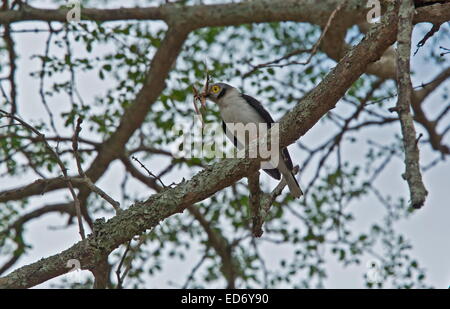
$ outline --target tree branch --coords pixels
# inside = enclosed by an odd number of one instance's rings
[[[252,231],[254,237],[261,237],[263,233],[262,227],[269,213],[271,207],[276,198],[280,195],[287,184],[283,177],[279,184],[274,188],[270,194],[263,193],[259,190],[258,196],[258,200],[251,201],[251,207],[253,215],[253,224]],[[250,180],[253,177],[249,177],[249,187],[251,192],[250,200],[252,200],[252,190],[257,189],[254,187],[257,183],[252,183],[256,180]],[[293,170],[294,175],[298,173],[299,167],[295,166]],[[258,183],[258,190],[259,188],[259,181]],[[258,202],[258,204],[255,203]]]
[[[254,237],[259,237],[263,234],[262,227],[262,222],[263,220],[261,206],[261,197],[263,193],[260,188],[260,183],[259,179],[260,174],[258,170],[256,172],[248,176],[248,187],[250,192],[249,203],[252,219],[252,232]]]
[[[57,178],[43,179],[39,179],[27,185],[16,188],[10,189],[0,192],[0,202],[6,202],[12,200],[18,200],[26,198],[30,196],[37,195],[41,195],[46,192],[65,187],[65,179],[62,177],[55,177]],[[71,182],[75,188],[81,188],[84,184],[84,180],[80,177],[70,177]]]
[[[89,190],[95,193],[112,205],[116,212],[116,213],[121,212],[120,203],[116,201],[97,186],[92,182],[90,178],[86,175],[82,167],[81,160],[78,150],[78,141],[79,135],[81,131],[82,118],[80,116],[77,121],[76,127],[72,139],[72,146],[74,155],[76,162],[79,175],[82,177],[85,183]]]
[[[423,207],[427,194],[422,178],[420,170],[419,153],[413,119],[410,111],[412,95],[412,86],[410,76],[410,60],[411,46],[412,22],[414,11],[414,5],[413,0],[402,0],[399,13],[399,20],[397,58],[397,82],[399,94],[396,109],[400,120],[405,152],[405,171],[404,178],[408,181],[412,207],[417,208]]]
[[[16,84],[15,80],[16,76],[16,62],[17,54],[16,54],[14,41],[11,35],[11,25],[4,25],[5,30],[3,35],[8,55],[10,72],[8,77],[10,86],[10,96],[9,101],[11,105],[10,113],[14,115],[17,111],[17,104],[16,100],[17,96]]]
[[[414,112],[414,120],[421,124],[427,132],[429,138],[429,142],[432,148],[437,151],[441,152],[442,155],[450,155],[450,148],[443,143],[444,132],[439,134],[437,131],[437,127],[439,123],[448,112],[450,110],[450,106],[445,107],[441,113],[432,121],[429,120],[423,110],[422,106],[427,97],[437,88],[445,81],[450,77],[450,67],[443,71],[432,81],[424,85],[421,90],[414,91],[411,100],[412,107]]]
[[[320,7],[308,0],[260,0],[235,3],[208,5],[197,5],[189,6],[170,4],[153,7],[120,8],[106,9],[82,8],[81,15],[81,20],[94,20],[99,22],[125,20],[162,20],[168,24],[183,23],[192,30],[203,27],[218,26],[228,26],[256,22],[297,21],[325,25],[331,13],[342,1],[338,0],[322,0]],[[5,24],[27,21],[52,21],[67,22],[67,14],[69,10],[64,8],[56,9],[46,9],[36,8],[23,3],[19,10],[8,10],[0,12],[0,23]],[[448,10],[450,3],[436,4],[418,8],[414,23],[424,22],[441,23],[449,19],[450,15]],[[358,0],[349,0],[343,9],[340,18],[354,24],[358,24],[365,21],[368,9]]]

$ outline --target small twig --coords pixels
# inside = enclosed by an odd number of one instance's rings
[[[65,43],[66,47],[66,56],[68,60],[68,64],[70,76],[70,81],[68,89],[68,94],[70,102],[73,108],[75,105],[74,95],[75,81],[75,75],[73,62],[72,57],[72,53],[70,41],[69,36],[69,27],[67,23],[66,23],[64,28],[65,28],[63,39]]]
[[[325,35],[328,31],[334,18],[338,11],[342,8],[346,1],[342,1],[333,11],[330,15],[324,28],[318,40],[311,49],[298,49],[291,52],[284,56],[269,62],[268,62],[254,66],[249,72],[245,73],[242,77],[244,79],[259,69],[266,67],[281,67],[293,64],[300,65],[304,65],[309,64],[313,57],[317,52],[319,46],[323,39]],[[278,64],[278,63],[291,57],[306,52],[310,52],[308,59],[306,61],[302,62],[293,61],[285,64]]]
[[[386,100],[391,99],[398,96],[398,93],[394,93],[396,94],[389,95],[374,101],[371,101],[364,104],[367,106],[372,105]],[[427,83],[423,83],[423,82],[419,85],[413,87],[414,90],[418,89],[425,88],[430,85],[434,83],[435,83],[434,79],[433,81]]]
[[[343,1],[340,2],[340,3],[333,11],[330,15],[328,19],[327,23],[318,40],[313,47],[309,57],[303,64],[305,65],[309,63],[314,55],[315,55],[321,42],[323,38],[327,32],[334,18],[337,13],[343,6],[346,2],[345,0]]]
[[[6,125],[1,125],[0,128],[4,128],[8,127],[15,126],[15,124],[8,124]]]
[[[145,169],[148,174],[155,179],[157,179],[161,184],[164,188],[168,188],[167,187],[158,176],[154,174],[149,170],[146,167],[141,161],[134,156],[132,156],[132,159],[138,162],[143,169]]]
[[[72,138],[72,146],[79,174],[82,178],[86,176],[82,168],[80,154],[79,156],[78,147],[78,142],[79,136],[81,129],[81,125],[83,121],[82,117],[79,117],[77,121],[76,127]]]
[[[420,133],[415,142],[416,144],[417,145],[422,137],[424,136],[422,135],[424,134]]]
[[[62,31],[63,29],[63,28],[55,30],[45,29],[37,28],[33,28],[35,29],[24,29],[14,30],[10,30],[10,33],[18,34],[23,33],[40,33],[49,32],[58,33]],[[4,36],[4,32],[0,32],[0,36]]]
[[[194,277],[194,276],[197,271],[206,260],[208,257],[209,246],[208,246],[205,251],[205,253],[197,264],[194,266],[186,281],[182,288],[183,289],[187,289],[188,285]]]
[[[94,192],[110,204],[112,205],[116,212],[116,214],[120,213],[122,210],[120,207],[120,203],[116,201],[106,193],[100,188],[93,183],[88,177],[83,177],[84,182],[92,192]]]
[[[118,267],[116,271],[116,275],[118,283],[117,285],[117,289],[122,289],[123,287],[123,283],[121,275],[121,269],[127,255],[130,249],[132,240],[129,240],[127,244],[126,248],[122,257],[119,263]]]
[[[433,24],[432,28],[430,29],[422,39],[422,40],[418,42],[416,46],[417,48],[415,52],[414,51],[414,56],[416,55],[420,48],[420,47],[424,46],[424,45],[428,39],[432,37],[440,28],[440,24]]]
[[[292,64],[301,64],[297,62],[289,62],[285,64],[279,64],[281,61],[286,60],[294,56],[299,54],[308,52],[312,52],[312,49],[306,49],[300,48],[302,49],[297,49],[281,57],[271,61],[253,66],[251,70],[241,76],[244,79],[252,74],[256,71],[262,68],[271,67],[283,67]]]
[[[129,242],[116,272],[116,274],[118,278],[118,284],[117,288],[119,289],[123,288],[123,282],[126,277],[131,269],[132,264],[132,260],[134,259],[136,253],[142,245],[153,230],[152,228],[148,234],[139,236],[139,240],[135,247],[131,247],[131,239]],[[122,266],[125,262],[126,255],[130,252],[131,250],[132,254],[127,260],[126,267],[123,273],[123,274],[120,275]]]
[[[11,29],[9,24],[4,25],[5,30],[3,36],[8,54],[10,71],[8,77],[10,85],[10,99],[11,109],[10,113],[14,115],[17,111],[17,104],[16,100],[17,94],[15,78],[16,72],[16,61],[17,55],[15,49],[15,44],[10,31]]]
[[[50,122],[50,126],[51,126],[56,136],[59,136],[58,132],[57,132],[54,120],[54,117],[52,112],[47,102],[44,86],[45,86],[45,73],[47,62],[48,54],[49,56],[51,42],[54,31],[52,27],[50,21],[48,24],[49,30],[49,34],[46,41],[44,56],[41,59],[42,63],[41,67],[41,71],[39,77],[40,80],[39,85],[39,92],[41,99],[43,105],[49,117]]]
[[[79,175],[83,178],[84,182],[91,191],[94,192],[102,198],[112,205],[117,213],[121,212],[120,203],[116,201],[101,189],[93,183],[89,177],[88,178],[83,169],[81,164],[81,160],[78,149],[78,141],[80,132],[82,128],[81,127],[83,120],[80,116],[77,120],[76,127],[72,139],[72,145],[73,151],[77,166]]]
[[[262,210],[266,213],[268,213],[268,211],[275,200],[282,192],[284,188],[287,184],[284,177],[271,193],[268,197],[269,199],[265,201],[263,201],[263,205]],[[299,170],[299,166],[298,165],[293,168],[292,172],[295,176],[297,174]]]
[[[427,164],[423,167],[423,171],[425,172],[436,166],[439,163],[445,160],[445,157],[441,155],[440,155],[435,159],[431,161],[431,162]]]
[[[440,49],[444,50],[446,52],[441,53],[440,55],[441,57],[445,55],[450,53],[450,49],[440,46]]]
[[[78,199],[71,181],[67,174],[67,170],[65,167],[58,154],[48,143],[46,139],[44,134],[43,134],[31,125],[14,115],[3,110],[0,111],[4,116],[14,120],[18,122],[23,126],[34,133],[38,136],[38,140],[43,142],[48,152],[53,155],[55,159],[63,174],[64,178],[67,183],[70,192],[74,200],[77,216],[79,228],[79,232],[83,241],[85,238],[85,234],[82,222],[81,213],[80,203]]]

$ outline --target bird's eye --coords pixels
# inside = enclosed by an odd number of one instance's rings
[[[211,90],[212,90],[213,93],[218,93],[220,91],[220,87],[216,85],[214,85]]]

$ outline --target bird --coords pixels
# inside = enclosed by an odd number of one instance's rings
[[[251,123],[258,125],[261,123],[267,124],[269,128],[275,122],[269,113],[258,100],[246,94],[241,93],[237,88],[225,83],[220,82],[209,85],[206,92],[206,98],[218,105],[221,118],[222,118],[222,127],[226,135],[234,144],[237,148],[247,141],[239,141],[237,137],[232,134],[227,128],[227,124],[234,123],[241,123],[245,125]],[[293,172],[293,164],[287,148],[283,148],[280,153],[278,165],[270,169],[262,169],[269,175],[275,179],[280,180],[282,175],[286,182],[292,196],[298,199],[303,193],[297,181]]]

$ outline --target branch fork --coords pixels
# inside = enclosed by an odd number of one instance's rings
[[[259,177],[260,175],[259,170],[248,177],[248,185],[250,193],[249,204],[253,220],[252,223],[252,233],[254,237],[261,237],[263,233],[262,227],[267,217],[271,207],[276,198],[280,195],[287,184],[283,177],[280,182],[272,191],[270,194],[262,192],[260,188]],[[295,176],[298,172],[300,168],[297,164],[292,171]]]

